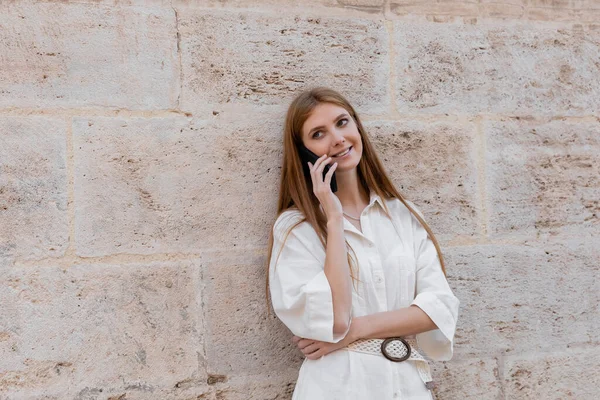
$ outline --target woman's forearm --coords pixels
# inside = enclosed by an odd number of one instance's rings
[[[382,339],[390,337],[405,336],[412,335],[432,330],[438,328],[427,314],[417,306],[411,304],[411,306],[391,311],[377,313],[353,318],[352,324],[355,329],[353,329],[354,340],[376,338]]]
[[[324,271],[331,288],[332,294],[334,317],[334,334],[342,334],[347,330],[350,319],[351,312],[352,292],[351,279],[347,257],[343,224],[343,217],[334,217],[327,222],[328,236],[326,250],[326,257]]]

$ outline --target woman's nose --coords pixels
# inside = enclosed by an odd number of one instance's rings
[[[341,143],[343,143],[345,140],[343,133],[340,131],[334,131],[334,145]]]

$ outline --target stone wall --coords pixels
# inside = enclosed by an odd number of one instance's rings
[[[593,399],[600,385],[600,297],[598,236],[600,227],[600,2],[592,0],[403,1],[399,0],[278,0],[142,1],[5,1],[0,4],[0,399],[290,399],[302,357],[290,343],[290,334],[266,308],[264,294],[266,243],[275,212],[282,147],[283,114],[294,95],[308,86],[325,85],[341,91],[356,106],[397,188],[420,207],[438,237],[446,257],[449,283],[462,303],[453,361],[433,363],[438,399]]]

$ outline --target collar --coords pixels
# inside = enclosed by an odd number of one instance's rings
[[[384,207],[383,201],[381,198],[375,191],[371,190],[370,195],[370,204],[371,206],[374,202],[378,202],[382,209],[386,209]]]
[[[368,207],[372,206],[375,202],[379,203],[382,209],[385,209],[383,202],[383,201],[381,198],[375,191],[371,190],[370,193],[370,199]],[[322,212],[323,210],[323,209],[322,205],[319,205],[319,206]]]

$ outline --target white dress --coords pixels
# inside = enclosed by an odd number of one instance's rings
[[[432,319],[439,329],[415,335],[420,353],[431,360],[449,360],[453,353],[453,341],[460,302],[453,294],[442,271],[436,250],[426,231],[400,200],[394,198],[384,200],[372,191],[369,204],[360,215],[362,233],[344,218],[344,231],[346,239],[355,252],[358,259],[360,284],[352,295],[352,316],[356,317],[416,305]],[[274,244],[270,266],[269,281],[273,307],[278,318],[298,337],[338,343],[345,335],[333,335],[333,313],[331,289],[324,273],[325,250],[312,226],[306,220],[294,228],[283,243],[286,231],[303,217],[299,210],[292,209],[282,213],[274,225]],[[382,356],[340,349],[317,360],[305,359],[301,367],[292,400],[341,400],[432,399],[431,393],[425,386],[419,375],[414,361],[392,362]],[[383,200],[388,205],[393,221],[388,217],[383,207]],[[412,202],[408,202],[418,213],[422,215]]]

